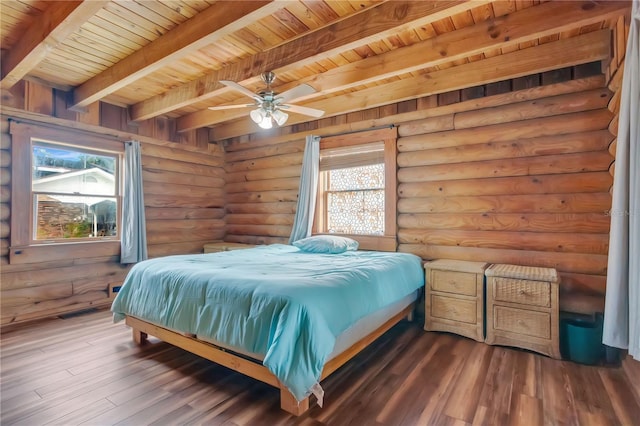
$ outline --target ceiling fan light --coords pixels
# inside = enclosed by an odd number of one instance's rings
[[[255,123],[260,125],[265,118],[268,118],[260,108],[253,110],[250,113],[250,117]]]
[[[261,122],[258,123],[259,127],[260,127],[263,129],[271,129],[273,126],[271,118],[269,115],[265,114],[264,117]]]
[[[272,113],[272,117],[276,123],[280,126],[284,125],[289,117],[289,115],[278,109]]]

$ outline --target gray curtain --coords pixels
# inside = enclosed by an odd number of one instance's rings
[[[640,80],[640,10],[638,2],[634,0],[624,69],[617,141],[611,219],[605,312],[604,317],[603,342],[607,345],[627,350],[634,359],[640,360]]]
[[[137,141],[130,141],[125,143],[124,176],[124,187],[122,213],[121,246],[121,263],[135,263],[144,260],[148,258],[147,249],[145,214],[143,190],[143,186],[140,143]]]
[[[300,239],[310,236],[313,224],[319,172],[319,145],[320,137],[310,135],[306,137],[306,142],[299,187],[299,192],[295,217],[291,235],[289,241],[290,244]]]

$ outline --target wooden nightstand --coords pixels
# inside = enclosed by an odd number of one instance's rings
[[[493,264],[485,272],[487,279],[487,330],[486,343],[518,347],[538,352],[559,359],[559,336],[558,276],[556,269],[500,264]]]
[[[219,241],[221,242],[214,242],[208,243],[204,245],[204,253],[212,253],[242,249],[246,249],[250,248],[255,247],[255,245],[239,243],[227,242]]]
[[[484,341],[483,323],[484,297],[484,272],[488,264],[483,262],[473,262],[441,259],[425,263],[426,276],[425,297],[425,331],[444,331],[454,333],[480,341]]]

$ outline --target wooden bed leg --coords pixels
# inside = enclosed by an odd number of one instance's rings
[[[407,321],[412,322],[414,321],[414,312],[412,309],[407,315],[406,317]]]
[[[133,340],[137,345],[141,345],[145,343],[148,337],[147,333],[142,332],[134,328],[132,328],[132,334]]]
[[[306,398],[298,403],[298,402],[292,394],[284,387],[280,387],[280,397],[281,407],[283,410],[296,416],[299,416],[308,411],[309,407],[309,397]]]

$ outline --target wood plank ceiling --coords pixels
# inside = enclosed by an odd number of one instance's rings
[[[267,70],[276,72],[275,91],[280,92],[306,82],[318,91],[294,103],[325,110],[327,117],[424,96],[608,58],[611,53],[611,29],[619,15],[629,12],[631,1],[471,1],[287,0],[265,1],[169,0],[58,1],[26,0],[1,0],[0,42],[2,50],[1,90],[10,90],[20,79],[32,79],[69,92],[70,108],[81,109],[99,100],[128,107],[133,121],[162,115],[176,119],[179,131],[213,126],[213,134],[223,139],[259,130],[247,117],[250,109],[212,110],[208,106],[247,103],[250,99],[218,82],[230,79],[255,92],[264,86],[258,76]],[[287,125],[315,119],[291,113]]]

